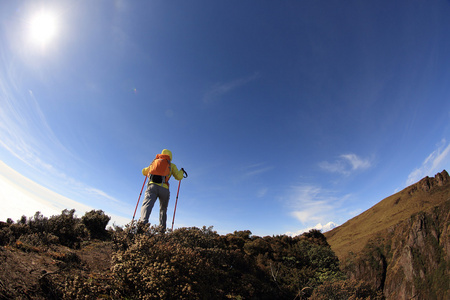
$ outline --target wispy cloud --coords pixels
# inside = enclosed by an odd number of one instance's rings
[[[319,167],[324,170],[328,172],[335,173],[339,173],[345,175],[349,175],[353,172],[360,170],[364,170],[370,168],[372,164],[371,160],[361,158],[355,154],[351,153],[347,154],[340,155],[338,159],[333,162],[324,161],[319,163]]]
[[[450,167],[450,144],[444,139],[442,139],[435,150],[424,160],[420,167],[417,168],[410,173],[406,182],[406,185],[410,185],[416,182],[426,176],[432,176],[446,168]]]
[[[271,171],[274,167],[261,162],[262,163],[257,163],[238,167],[239,172],[237,172],[238,176],[236,176],[234,182],[240,184],[243,182],[253,182],[256,177],[265,178],[264,174]],[[255,195],[257,198],[261,198],[265,196],[269,190],[265,184],[263,187],[257,186],[254,187]],[[262,180],[266,181],[265,179]]]
[[[268,188],[267,187],[263,187],[265,188],[260,188],[262,189],[258,190],[257,197],[260,198],[264,197],[267,193],[268,192]]]
[[[6,68],[0,71],[0,146],[7,150],[8,152],[31,168],[43,178],[47,179],[46,185],[55,185],[60,182],[60,186],[64,186],[84,198],[103,200],[118,202],[115,198],[100,190],[92,187],[76,180],[65,173],[63,166],[69,161],[82,162],[79,158],[66,148],[56,135],[50,125],[44,112],[41,108],[40,102],[32,90],[23,90],[17,87],[20,80],[12,70],[14,68]]]
[[[335,192],[327,190],[315,185],[302,185],[300,186],[292,187],[290,192],[291,194],[288,204],[291,211],[290,214],[303,224],[324,222],[333,218],[334,214],[336,210],[348,196],[338,197]]]
[[[203,99],[204,103],[210,103],[219,100],[222,96],[235,90],[243,86],[260,78],[260,73],[255,73],[251,75],[246,77],[236,79],[226,82],[219,82],[215,84],[209,89],[205,93]]]
[[[273,169],[273,166],[268,166],[267,164],[263,163],[257,163],[259,164],[248,165],[250,166],[245,166],[243,173],[243,176],[246,177],[252,177],[269,171]]]
[[[110,200],[114,202],[119,203],[120,201],[101,190],[87,186],[84,189],[85,192],[89,194],[91,194],[100,198],[102,198]]]
[[[309,227],[293,232],[286,232],[286,235],[293,236],[301,235],[302,234],[311,230],[315,229],[320,231],[325,232],[329,231],[338,226],[336,223],[332,222],[329,222],[324,225],[321,224],[323,223],[319,223],[314,226]]]
[[[51,157],[55,157],[55,152],[68,156],[74,156],[63,145],[56,136],[49,124],[32,90],[23,91],[16,86],[19,80],[11,69],[6,68],[0,75],[0,145],[6,149],[13,155],[28,165],[37,169],[52,170],[52,163],[43,159],[44,156]]]
[[[9,167],[0,160],[0,187],[2,192],[0,195],[0,201],[2,204],[2,209],[0,212],[0,220],[5,221],[7,218],[18,219],[23,215],[28,216],[32,216],[35,212],[39,211],[46,216],[60,214],[63,209],[76,209],[77,214],[81,215],[88,211],[94,209],[94,207],[82,204],[52,191],[23,176]],[[124,225],[129,222],[129,219],[105,212],[112,217],[110,224],[115,223],[118,225]]]

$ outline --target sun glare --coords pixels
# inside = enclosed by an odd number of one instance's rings
[[[57,20],[54,14],[50,12],[45,11],[41,11],[34,15],[30,21],[30,33],[32,40],[42,46],[46,45],[56,36],[57,32]]]

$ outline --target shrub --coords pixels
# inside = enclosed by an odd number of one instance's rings
[[[81,221],[85,226],[88,231],[91,238],[104,239],[108,237],[108,232],[106,229],[106,227],[111,218],[105,214],[102,210],[93,210],[86,213],[81,219]]]
[[[48,220],[48,231],[59,238],[60,244],[73,248],[79,248],[81,240],[87,236],[87,231],[84,225],[81,223],[79,218],[74,215],[75,211],[74,209],[70,210],[66,209],[62,211],[61,215],[53,216]]]
[[[322,236],[315,232],[308,236],[292,238],[287,236],[267,237],[262,238],[251,235],[251,231],[239,231],[221,237],[211,228],[182,228],[165,234],[159,233],[157,229],[140,226],[133,235],[131,228],[115,232],[114,239],[113,271],[116,285],[121,295],[133,298],[154,299],[223,299],[227,298],[238,299],[292,299],[299,295],[310,296],[313,289],[327,280],[344,278],[338,267],[338,260]]]
[[[353,280],[341,280],[339,281],[329,281],[318,287],[313,293],[310,299],[313,300],[355,300],[359,299],[376,300],[380,300],[385,299],[381,292],[377,292],[372,289],[370,285],[364,282]]]
[[[113,297],[114,293],[110,284],[112,280],[107,276],[99,274],[90,274],[89,276],[73,275],[68,276],[63,287],[60,287],[61,290],[60,297],[55,297],[55,299],[65,299],[69,300],[76,299],[123,299],[119,297]]]
[[[81,241],[87,237],[87,231],[85,227],[78,218],[74,215],[75,209],[70,210],[64,209],[60,215],[52,216],[49,218],[44,217],[38,210],[33,217],[29,218],[23,216],[15,223],[10,220],[6,223],[2,223],[0,227],[0,245],[14,244],[18,240],[31,246],[47,246],[53,244],[59,244],[71,247],[79,247]]]
[[[20,223],[15,224],[15,223],[10,224],[8,223],[3,223],[3,225],[0,229],[0,245],[6,245],[15,243],[21,236],[25,235],[30,233],[28,226],[26,224]]]
[[[170,238],[170,235],[158,234],[156,228],[151,228],[147,234],[141,234],[134,236],[134,243],[129,248],[124,251],[117,251],[113,257],[113,272],[118,286],[123,296],[142,299],[195,299],[200,297],[200,295],[210,295],[206,298],[213,298],[215,294],[212,294],[213,286],[208,285],[211,279],[211,269],[207,261],[203,259],[198,251],[189,247],[184,247],[173,239]]]
[[[30,233],[39,233],[46,232],[49,230],[48,223],[48,218],[44,217],[41,213],[42,212],[37,211],[33,217],[29,218],[27,222],[25,223],[28,225]]]
[[[41,232],[37,233],[33,233],[20,236],[18,240],[28,245],[37,247],[54,245],[59,243],[59,238],[56,236],[50,233],[46,232]]]

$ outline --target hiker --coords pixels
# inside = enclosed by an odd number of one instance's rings
[[[172,160],[172,152],[164,148],[161,153],[156,155],[156,157],[150,165],[142,170],[142,174],[149,177],[149,179],[141,210],[141,216],[139,221],[147,225],[152,210],[157,198],[159,198],[160,206],[160,213],[159,220],[162,231],[166,230],[167,211],[170,195],[169,186],[168,182],[172,174],[176,180],[182,180],[185,173],[184,169],[178,170],[177,166],[171,162]]]

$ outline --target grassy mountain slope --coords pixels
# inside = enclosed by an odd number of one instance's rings
[[[332,249],[341,260],[348,256],[349,252],[357,253],[361,251],[370,239],[374,238],[377,234],[407,219],[418,212],[425,211],[441,204],[450,198],[450,181],[448,173],[444,170],[433,178],[427,177],[395,194],[386,198],[361,214],[353,218],[342,225],[324,234]]]

